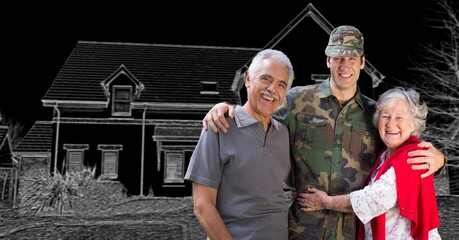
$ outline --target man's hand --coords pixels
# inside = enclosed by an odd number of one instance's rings
[[[443,154],[438,150],[429,142],[422,142],[417,146],[428,149],[424,150],[418,150],[409,152],[407,156],[418,156],[416,157],[408,158],[407,162],[410,164],[413,164],[412,167],[413,170],[427,170],[425,173],[421,174],[421,178],[424,178],[430,175],[435,173],[444,166],[445,162],[445,158]]]
[[[234,106],[228,104],[224,102],[223,102],[216,104],[206,115],[202,121],[203,127],[205,131],[207,131],[209,126],[215,133],[217,133],[219,128],[222,132],[226,133],[229,126],[229,125],[225,118],[225,115],[227,112],[229,117],[234,118],[234,113],[235,109]]]

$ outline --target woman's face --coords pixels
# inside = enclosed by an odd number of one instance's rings
[[[378,124],[378,128],[380,136],[383,141],[391,154],[394,151],[411,136],[412,129],[410,125],[411,121],[411,115],[408,110],[408,104],[404,101],[401,100],[396,102],[393,106],[381,109]]]

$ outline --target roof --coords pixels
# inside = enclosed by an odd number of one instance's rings
[[[51,121],[37,121],[23,138],[20,142],[13,150],[14,153],[23,155],[26,153],[32,154],[39,153],[47,153],[51,151],[52,141],[52,131],[53,126]]]
[[[304,9],[271,40],[264,48],[275,48],[279,42],[289,34],[293,29],[297,27],[299,23],[303,21],[307,17],[309,17],[318,25],[329,35],[335,27],[314,7],[312,3],[309,3]],[[386,77],[381,73],[369,62],[368,58],[366,58],[364,70],[372,79],[372,88],[378,87],[381,82]]]
[[[104,92],[103,83],[122,67],[128,71],[135,80],[142,84],[144,88],[136,102],[201,103],[215,103],[226,101],[234,103],[238,102],[237,95],[231,88],[238,70],[247,62],[251,60],[260,49],[246,48],[172,45],[79,41],[71,53],[44,97],[41,101],[75,101],[108,102],[108,97]],[[202,81],[213,81],[218,83],[219,94],[200,95]]]

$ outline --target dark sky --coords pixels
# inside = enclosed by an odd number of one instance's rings
[[[2,33],[4,44],[3,64],[4,68],[0,85],[0,110],[3,113],[20,121],[51,120],[51,110],[42,108],[41,100],[78,40],[94,41],[221,46],[246,47],[261,48],[281,30],[310,3],[335,26],[342,25],[354,25],[362,31],[365,37],[365,49],[368,58],[388,79],[401,73],[409,63],[409,56],[416,45],[425,35],[421,20],[435,0],[414,1],[415,5],[396,5],[405,1],[361,1],[332,1],[322,0],[296,1],[260,1],[247,6],[243,2],[233,1],[212,1],[208,4],[203,1],[185,1],[181,3],[174,1],[164,1],[139,4],[131,3],[112,3],[105,5],[86,4],[79,2],[66,6],[59,5],[43,6],[22,5],[5,9],[12,16]],[[322,49],[326,46],[316,46]]]

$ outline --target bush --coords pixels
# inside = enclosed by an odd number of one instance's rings
[[[80,188],[88,187],[98,180],[94,179],[95,170],[94,169],[86,169],[80,172],[68,173],[63,175],[59,173],[55,173],[53,176],[49,175],[45,176],[35,176],[30,179],[23,179],[31,183],[24,186],[23,193],[22,202],[20,203],[18,211],[20,215],[37,215],[49,213],[61,214],[70,213],[72,210],[72,196],[82,196],[79,194]]]

